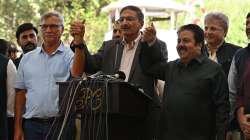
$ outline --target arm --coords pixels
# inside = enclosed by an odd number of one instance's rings
[[[156,78],[158,79],[165,80],[166,77],[165,76],[166,70],[168,70],[168,66],[167,62],[166,51],[162,51],[164,46],[159,40],[155,40],[157,41],[151,46],[147,46],[149,45],[146,43],[142,43],[142,47],[140,55],[140,60],[139,58],[140,65],[144,73],[146,73],[146,74]]]
[[[82,47],[75,47],[81,45],[85,42],[83,41],[85,30],[85,24],[80,21],[76,21],[71,24],[71,28],[70,32],[73,37],[74,38],[72,43],[74,48],[75,48],[75,51],[73,63],[71,70],[71,73],[73,77],[76,77],[81,76],[84,70],[85,62],[85,54],[83,53],[83,49],[80,48]]]
[[[16,75],[17,73],[16,68],[12,60],[9,60],[7,68],[7,107],[8,115],[9,115],[13,116],[14,114],[14,103],[15,91],[14,84],[15,86]]]
[[[73,63],[75,63],[72,68],[72,72],[77,74],[82,72],[83,71],[89,73],[94,73],[101,69],[102,60],[102,56],[104,43],[103,42],[103,46],[99,49],[97,54],[93,55],[90,53],[85,43],[83,37],[84,39],[85,30],[84,23],[83,23],[79,21],[76,21],[72,23],[70,29],[70,33],[74,38],[71,45],[71,50],[72,48],[74,52],[75,50],[75,56],[78,56],[74,59],[77,60]],[[74,47],[77,46],[80,45],[81,47],[81,49]],[[81,66],[81,68],[78,67]]]
[[[250,84],[249,85],[249,81],[248,83],[250,75],[248,69],[250,67],[246,67],[246,69],[243,77],[241,81],[239,89],[236,96],[236,109],[237,117],[241,130],[244,134],[244,135],[248,140],[250,137],[250,124],[249,119],[250,121],[249,106],[249,88],[248,88]]]
[[[228,87],[226,77],[221,67],[218,67],[216,71],[217,71],[215,76],[212,82],[212,90],[213,92],[212,97],[215,109],[216,123],[216,128],[217,140],[225,140],[226,133],[226,129],[228,126],[229,119],[229,115],[230,107],[228,98]]]
[[[15,102],[15,123],[14,130],[15,128],[14,133],[14,140],[24,140],[24,136],[22,128],[22,116],[24,111],[26,100],[25,96],[26,92],[26,90],[22,89],[16,89]]]
[[[101,47],[96,54],[92,55],[90,53],[87,48],[87,46],[85,50],[86,59],[86,63],[85,68],[86,66],[86,72],[89,73],[95,73],[100,70],[102,69],[102,64],[103,56],[106,44],[106,42],[103,42],[103,43]]]
[[[151,26],[147,27],[143,32],[142,39],[142,49],[140,55],[140,64],[144,73],[153,77],[163,80],[165,80],[165,68],[167,65],[167,61],[168,57],[166,44],[156,38],[156,30],[152,22]]]
[[[230,111],[230,120],[233,120],[235,118],[234,113],[235,115],[236,103],[237,88],[238,74],[238,73],[236,69],[235,61],[235,57],[234,57],[231,64],[228,76],[228,80],[229,92],[229,98],[231,110]]]
[[[14,114],[15,119],[14,122],[14,140],[24,140],[24,136],[22,126],[22,116],[24,112],[25,108],[26,100],[26,92],[27,94],[26,86],[24,81],[25,81],[24,71],[25,61],[26,57],[24,56],[21,60],[19,66],[18,71],[17,69],[17,74],[15,84],[15,89],[16,89],[15,93],[15,97]]]

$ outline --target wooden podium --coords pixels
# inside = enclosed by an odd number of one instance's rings
[[[66,114],[74,113],[78,116],[80,116],[81,124],[81,133],[80,139],[83,140],[141,140],[145,127],[145,119],[147,115],[148,111],[148,105],[152,100],[147,95],[128,83],[119,80],[99,79],[81,80],[73,80],[69,82],[65,82],[59,83],[59,95],[60,113],[63,117]]]

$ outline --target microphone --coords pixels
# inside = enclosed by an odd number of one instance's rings
[[[96,78],[97,78],[104,75],[102,71],[100,71],[96,72],[96,73],[89,76],[89,78],[93,78],[91,79]]]
[[[124,72],[120,71],[119,71],[112,75],[108,75],[103,73],[102,71],[98,71],[98,72],[94,74],[89,76],[89,78],[93,79],[96,78],[103,78],[114,79],[118,79],[125,80],[126,78],[126,76]]]
[[[117,71],[113,76],[117,79],[125,80],[126,78],[126,76],[124,72],[122,71]]]

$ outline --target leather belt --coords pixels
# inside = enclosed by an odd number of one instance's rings
[[[41,123],[53,123],[53,121],[57,118],[55,117],[44,118],[40,118],[32,117],[34,118],[25,119],[28,120]]]

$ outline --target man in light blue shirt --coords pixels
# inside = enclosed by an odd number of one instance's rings
[[[70,69],[72,65],[73,61],[73,53],[69,47],[65,47],[62,42],[57,50],[50,55],[46,53],[43,47],[39,47],[33,51],[23,57],[19,66],[18,77],[16,83],[16,88],[21,89],[26,89],[28,94],[26,94],[26,110],[23,116],[25,118],[30,118],[34,117],[41,118],[55,117],[57,115],[58,109],[57,105],[58,101],[58,86],[56,82],[69,80],[70,74]]]
[[[64,28],[63,23],[63,17],[57,12],[48,12],[42,16],[40,25],[43,39],[42,45],[31,52],[24,55],[19,65],[16,83],[15,86],[16,90],[15,105],[15,133],[14,140],[40,140],[49,139],[47,135],[53,122],[54,118],[58,116],[59,88],[56,82],[69,80],[70,76],[76,77],[81,75],[83,71],[83,60],[84,56],[81,48],[77,47],[83,43],[83,38],[82,34],[74,34],[73,47],[75,46],[75,55],[69,47],[65,47],[60,38],[63,33]],[[78,26],[79,30],[84,30],[84,25]],[[24,124],[22,122],[22,115],[25,119]],[[24,128],[24,132],[22,129],[22,123]]]

